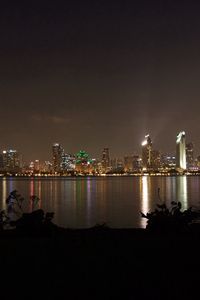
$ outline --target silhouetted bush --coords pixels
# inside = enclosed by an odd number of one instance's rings
[[[3,211],[0,211],[0,231],[3,230],[5,226],[9,223],[9,218],[6,213],[5,210],[1,210]]]
[[[109,227],[106,223],[102,223],[100,224],[98,223],[92,227],[92,229],[101,230],[109,229]]]
[[[9,195],[6,201],[7,208],[6,211],[0,211],[0,229],[3,230],[6,226],[12,228],[16,228],[16,230],[21,231],[28,233],[40,233],[49,231],[57,227],[57,226],[51,222],[54,216],[54,212],[49,212],[45,213],[42,209],[37,208],[40,199],[36,195],[30,196],[29,206],[31,210],[30,212],[25,212],[24,204],[25,200],[18,192],[17,190],[13,190]],[[16,218],[13,221],[13,215]]]
[[[141,216],[147,219],[147,224],[146,229],[150,231],[163,233],[172,232],[176,233],[179,232],[187,232],[190,230],[190,226],[194,220],[200,218],[200,211],[194,210],[190,206],[187,210],[181,211],[182,206],[180,202],[171,201],[171,207],[168,208],[165,203],[161,204],[157,204],[157,208],[152,212],[145,214],[141,212]]]

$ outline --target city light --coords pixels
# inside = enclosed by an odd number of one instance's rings
[[[51,157],[49,160],[42,161],[38,158],[28,162],[22,160],[22,154],[18,151],[14,149],[4,149],[0,155],[0,172],[1,176],[78,176],[82,175],[97,176],[118,176],[125,175],[139,176],[148,175],[157,176],[161,175],[165,176],[186,174],[187,175],[200,175],[200,156],[194,159],[194,147],[192,142],[186,144],[186,135],[185,131],[182,131],[177,134],[175,147],[176,155],[173,153],[162,153],[156,149],[149,134],[146,135],[141,145],[141,153],[127,155],[123,157],[112,157],[108,147],[103,148],[100,158],[91,157],[87,152],[82,150],[75,154],[66,153],[62,145],[56,142],[52,144]]]
[[[143,146],[147,145],[147,140],[144,140],[141,145]]]

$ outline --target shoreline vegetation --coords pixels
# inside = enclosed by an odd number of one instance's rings
[[[199,258],[200,248],[200,224],[196,221],[199,217],[199,211],[193,211],[192,208],[182,212],[180,202],[172,202],[170,207],[160,203],[155,210],[145,215],[141,211],[141,217],[146,218],[149,222],[146,229],[119,229],[110,228],[105,224],[99,224],[89,229],[71,229],[59,227],[52,223],[54,213],[46,213],[36,207],[39,199],[36,195],[31,197],[32,212],[28,213],[24,212],[24,205],[25,199],[15,190],[7,197],[7,211],[1,211],[0,249],[2,277],[2,296],[4,292],[8,299],[23,297],[30,299],[132,299],[180,299],[184,297],[188,299],[193,299],[198,291],[200,262]],[[12,213],[18,217],[12,222],[6,213]],[[14,229],[4,229],[3,227],[9,221]]]
[[[17,190],[12,190],[6,199],[5,204],[5,209],[0,211],[0,232],[12,231],[17,233],[19,232],[27,234],[36,233],[55,232],[59,230],[70,230],[58,226],[52,222],[54,216],[54,212],[45,212],[39,207],[40,198],[36,195],[31,195],[27,201]],[[159,203],[157,203],[154,211],[149,211],[145,213],[140,211],[141,218],[147,219],[145,230],[154,233],[159,233],[163,234],[170,233],[184,233],[193,232],[193,227],[198,228],[197,225],[200,225],[200,209],[192,207],[183,210],[181,202],[177,201],[171,201],[170,205],[161,199],[160,194],[160,188],[157,190]],[[88,229],[112,229],[105,224],[98,224]],[[73,231],[77,229],[69,229]]]

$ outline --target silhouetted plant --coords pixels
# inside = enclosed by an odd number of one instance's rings
[[[200,212],[196,210],[194,211],[191,207],[186,210],[182,211],[181,210],[182,207],[181,202],[177,202],[173,201],[171,203],[171,207],[168,208],[165,203],[161,204],[157,204],[157,208],[152,212],[145,214],[141,212],[141,216],[147,219],[147,224],[146,228],[151,231],[162,232],[184,232],[189,230],[190,225],[195,219],[200,218]]]
[[[8,216],[5,211],[6,210],[2,210],[1,212],[0,210],[0,230],[3,230],[6,225],[9,224],[9,220],[10,220]]]
[[[35,209],[37,204],[38,204],[40,199],[35,195],[30,196],[31,208],[31,212],[27,213],[28,212],[24,212],[24,205],[25,199],[19,194],[17,190],[15,190],[11,192],[6,200],[7,208],[7,213],[4,211],[0,212],[0,225],[3,230],[6,221],[11,227],[14,227],[21,230],[30,232],[30,230],[33,231],[37,231],[41,229],[47,228],[51,225],[56,226],[51,222],[54,216],[54,212],[47,212],[46,215],[42,209]],[[10,218],[11,213],[18,217],[18,219],[16,220],[11,220],[11,216]]]
[[[16,191],[18,190],[13,190],[9,195],[7,199],[6,198],[7,210],[8,213],[12,212],[18,215],[23,213],[23,206],[24,198]]]
[[[44,223],[47,224],[49,224],[52,220],[54,216],[54,212],[47,212],[45,215],[44,219]]]
[[[93,229],[107,229],[110,227],[105,223],[100,223],[102,224],[97,223],[94,227],[93,225]]]

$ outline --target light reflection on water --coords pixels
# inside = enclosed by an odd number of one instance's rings
[[[141,212],[146,213],[150,211],[149,195],[150,191],[149,178],[149,176],[145,176],[140,179],[141,194]],[[141,226],[142,228],[146,226],[146,219],[142,218],[141,219]]]
[[[91,225],[90,224],[91,207],[91,181],[88,177],[87,179],[87,200],[86,198],[87,204],[87,226]]]
[[[38,204],[38,208],[42,208],[46,211],[51,211],[55,212],[54,222],[61,226],[75,228],[91,227],[98,223],[106,223],[112,227],[145,227],[146,220],[140,217],[140,211],[146,213],[154,209],[157,203],[165,201],[168,205],[172,200],[181,201],[183,210],[191,206],[199,207],[200,203],[200,177],[189,177],[185,176],[173,177],[155,177],[145,176],[143,177],[123,177],[91,178],[87,177],[83,178],[62,178],[36,179],[2,178],[0,182],[0,193],[1,197],[0,208],[5,210],[6,206],[6,199],[9,193],[15,189],[28,200],[28,210],[31,210],[29,199],[31,195],[37,195],[40,199]],[[158,198],[158,187],[160,191]]]
[[[2,210],[6,210],[6,205],[7,191],[7,180],[4,178],[3,177],[2,184]]]
[[[177,193],[177,201],[181,201],[182,205],[182,209],[184,210],[188,208],[188,200],[187,183],[187,177],[185,176],[181,176],[183,177],[177,178],[180,180],[177,180],[177,185],[176,189]]]

